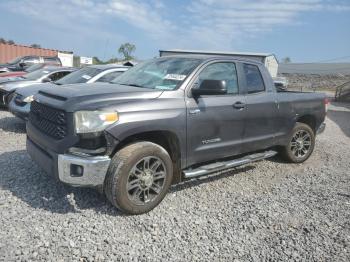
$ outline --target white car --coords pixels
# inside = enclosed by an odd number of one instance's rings
[[[130,67],[112,64],[108,64],[106,65],[94,65],[85,67],[78,70],[69,74],[57,81],[45,84],[39,84],[17,90],[9,103],[9,110],[16,116],[24,120],[26,120],[29,114],[31,101],[33,100],[34,95],[38,93],[42,89],[48,87],[53,88],[57,88],[61,85],[66,85],[73,84],[84,83],[88,84],[98,82],[110,82],[120,75],[124,72],[128,70]]]

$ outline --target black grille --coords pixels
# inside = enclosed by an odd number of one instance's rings
[[[8,94],[8,92],[1,90],[0,91],[0,105],[6,105],[6,97]]]
[[[33,125],[46,134],[56,139],[63,139],[67,134],[67,119],[66,112],[45,105],[34,101],[31,104],[31,108],[29,116],[29,120]]]

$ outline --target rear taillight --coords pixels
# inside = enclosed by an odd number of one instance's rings
[[[326,114],[328,110],[329,100],[330,99],[326,98],[324,99],[325,109]]]

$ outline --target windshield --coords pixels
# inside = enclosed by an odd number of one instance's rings
[[[30,66],[25,70],[24,71],[29,73],[37,70],[42,68],[44,65],[45,64],[35,64]]]
[[[86,67],[71,73],[57,81],[55,83],[59,85],[71,84],[80,83],[85,83],[93,77],[103,71],[102,69],[99,69],[91,67]]]
[[[50,71],[44,68],[42,69],[40,69],[24,75],[23,78],[30,80],[37,80],[41,78],[43,76],[49,73],[50,73]]]
[[[179,87],[184,80],[194,69],[196,67],[200,64],[202,60],[198,59],[190,58],[167,57],[169,58],[164,58],[156,59],[141,63],[134,67],[130,69],[111,82],[116,84],[136,86],[146,88],[165,90],[173,90]]]
[[[15,64],[19,62],[20,62],[20,60],[24,57],[18,57],[8,62],[8,64]]]

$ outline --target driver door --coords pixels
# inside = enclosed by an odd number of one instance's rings
[[[241,144],[244,132],[245,108],[245,96],[239,91],[239,83],[237,75],[236,64],[231,61],[223,61],[221,62],[213,62],[204,67],[195,77],[191,87],[200,87],[202,80],[225,80],[227,85],[227,94],[221,95],[202,95],[198,97],[194,97],[190,95],[186,97],[187,115],[187,166],[235,155],[241,153]]]

